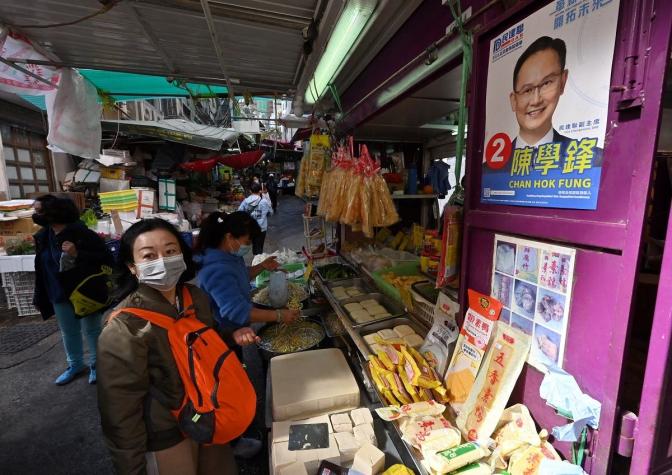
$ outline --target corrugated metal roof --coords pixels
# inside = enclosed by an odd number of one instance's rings
[[[223,83],[224,78],[199,0],[125,0],[105,13],[73,25],[50,28],[20,28],[27,36],[53,53],[58,60],[70,67],[114,70],[188,78],[197,81]],[[294,82],[301,61],[303,42],[301,30],[310,24],[320,0],[209,0],[215,27],[224,58],[222,68],[229,77],[240,82],[237,90],[285,92],[295,86]],[[69,22],[94,13],[102,7],[98,0],[3,0],[0,4],[0,22],[10,25],[36,25]]]

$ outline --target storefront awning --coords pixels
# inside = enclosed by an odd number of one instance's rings
[[[181,119],[166,119],[157,121],[108,120],[101,121],[103,131],[114,132],[119,132],[127,134],[142,135],[217,151],[221,149],[223,144],[230,142],[242,135],[234,129],[223,128],[204,125]]]

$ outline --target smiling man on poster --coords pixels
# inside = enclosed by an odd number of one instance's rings
[[[483,153],[481,202],[490,204],[596,210],[603,160],[603,149],[608,109],[610,77],[618,2],[611,0],[595,10],[577,9],[564,2],[553,2],[496,36],[490,43],[490,61],[486,99],[486,122]]]

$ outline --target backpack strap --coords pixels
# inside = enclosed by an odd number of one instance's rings
[[[108,318],[108,322],[115,318],[122,313],[128,313],[148,321],[158,326],[167,330],[171,328],[176,321],[172,318],[160,313],[148,310],[131,307],[125,307],[112,312]],[[186,285],[185,287],[184,285],[182,293],[184,309],[182,313],[186,318],[196,318],[196,313],[191,294]]]

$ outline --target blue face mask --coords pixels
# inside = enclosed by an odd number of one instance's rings
[[[235,255],[239,257],[243,257],[249,253],[252,247],[251,245],[245,245],[241,244],[238,250],[232,253]]]

